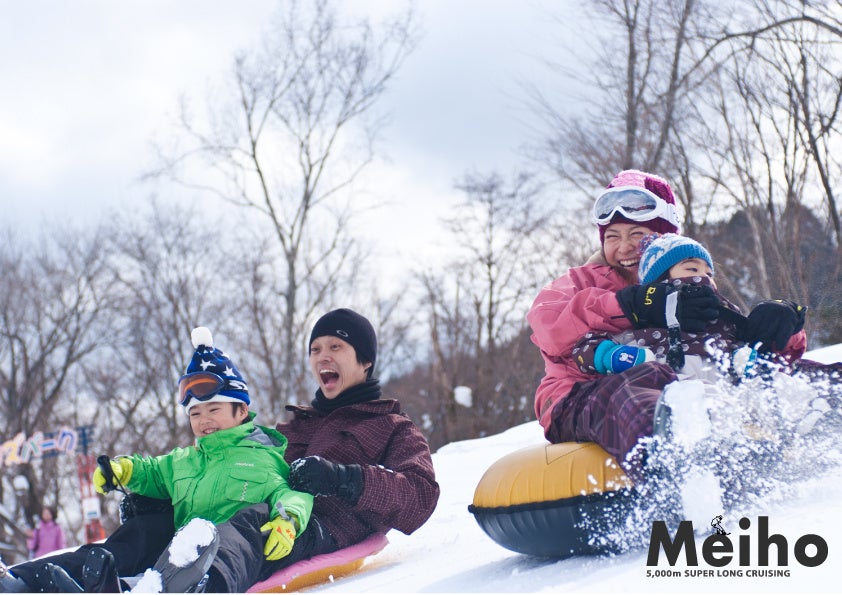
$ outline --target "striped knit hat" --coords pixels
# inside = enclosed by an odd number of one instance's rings
[[[686,259],[697,258],[705,261],[710,266],[712,275],[715,271],[712,259],[708,251],[698,242],[688,237],[670,233],[659,236],[651,236],[645,239],[640,245],[643,250],[638,267],[638,274],[641,284],[647,284],[657,281],[675,265]]]

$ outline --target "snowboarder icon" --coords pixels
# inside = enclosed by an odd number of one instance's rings
[[[723,519],[723,515],[716,515],[711,521],[711,526],[714,528],[717,535],[729,535],[730,533],[725,531],[725,529],[720,525]]]

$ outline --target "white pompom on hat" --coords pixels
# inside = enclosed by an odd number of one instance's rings
[[[191,338],[195,351],[185,371],[185,375],[197,372],[211,372],[221,377],[225,382],[225,387],[209,399],[202,401],[192,398],[185,406],[186,411],[199,402],[240,402],[250,405],[250,399],[247,384],[237,368],[228,356],[219,349],[214,347],[211,331],[206,327],[195,327],[191,333]]]

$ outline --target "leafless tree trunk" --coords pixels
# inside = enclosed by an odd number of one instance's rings
[[[837,115],[842,91],[838,74],[840,64],[833,51],[840,33],[818,23],[807,11],[823,5],[791,6],[787,3],[758,2],[755,22],[770,23],[721,43],[720,49],[728,48],[719,68],[718,91],[713,102],[703,95],[701,100],[715,106],[720,122],[713,127],[726,131],[728,143],[704,143],[697,152],[706,156],[707,167],[698,167],[699,174],[708,176],[731,201],[728,211],[739,213],[750,224],[751,250],[738,238],[726,239],[720,246],[722,258],[734,261],[737,254],[742,258],[743,277],[751,278],[739,288],[748,303],[767,297],[788,297],[810,305],[814,311],[808,319],[808,330],[825,332],[834,327],[840,306],[837,299],[840,274],[838,211],[833,188],[839,183],[842,168],[830,147],[839,142]],[[824,226],[814,219],[824,206],[826,216]],[[828,250],[836,257],[826,258]]]
[[[543,120],[551,132],[540,142],[532,156],[541,162],[551,164],[555,175],[575,188],[591,193],[594,187],[604,186],[618,170],[631,168],[658,171],[667,176],[671,173],[668,148],[688,87],[696,81],[685,79],[686,64],[694,42],[690,29],[698,4],[697,0],[636,0],[632,1],[600,0],[591,6],[593,20],[600,25],[587,30],[594,35],[585,43],[592,54],[585,74],[581,74],[583,87],[600,93],[598,101],[587,91],[589,99],[586,114],[571,113],[533,86],[529,91],[532,108]]]

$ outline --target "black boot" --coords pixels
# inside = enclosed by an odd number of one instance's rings
[[[122,591],[114,557],[111,552],[101,547],[95,547],[90,550],[82,571],[82,579],[85,592],[92,593],[121,593]]]
[[[83,588],[62,568],[52,563],[47,562],[41,565],[35,572],[33,579],[33,587],[35,592],[52,593],[79,593],[84,592]]]

